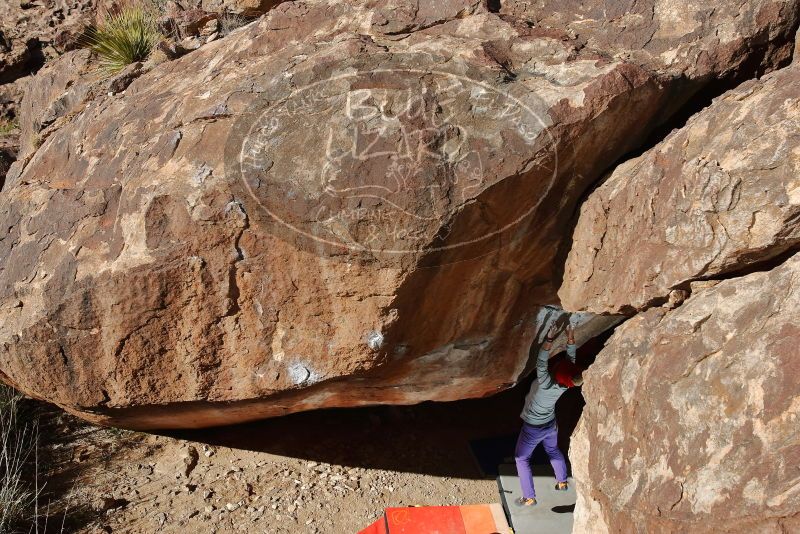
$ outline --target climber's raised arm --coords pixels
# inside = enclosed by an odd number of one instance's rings
[[[569,360],[575,363],[576,359],[576,355],[575,334],[574,328],[571,324],[568,325],[566,330],[567,334],[567,345],[566,350]]]
[[[545,388],[549,387],[554,383],[548,369],[549,354],[554,340],[558,332],[555,322],[547,332],[545,341],[540,349],[537,359],[537,378],[539,383]]]

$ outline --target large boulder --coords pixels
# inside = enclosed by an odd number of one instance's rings
[[[701,529],[724,532],[796,531],[798,527],[797,457],[800,452],[798,361],[796,357],[800,334],[794,315],[800,301],[800,182],[797,177],[800,164],[800,68],[795,64],[725,93],[650,150],[620,166],[590,195],[581,210],[559,295],[565,308],[599,313],[640,312],[617,329],[587,374],[583,392],[587,403],[570,451],[579,490],[575,531],[608,532],[683,532]]]
[[[714,283],[696,283],[696,292],[678,309],[650,308],[619,327],[587,373],[583,391],[587,403],[571,445],[571,459],[579,493],[574,532],[622,532],[800,532],[798,472],[800,453],[800,374],[798,310],[800,306],[800,253],[772,269]]]
[[[725,94],[652,149],[616,168],[609,178],[583,203],[559,295],[565,308],[600,313],[631,312],[667,302],[672,291],[686,292],[690,281],[725,276],[775,258],[800,246],[800,108],[800,68],[797,64],[755,81],[748,82]]]
[[[141,76],[121,95],[101,95],[55,130],[19,169],[0,197],[0,219],[9,232],[0,239],[0,369],[6,382],[96,421],[130,427],[192,427],[235,422],[320,407],[447,400],[488,395],[515,384],[527,369],[529,350],[558,311],[545,306],[558,302],[559,258],[570,237],[564,234],[583,194],[609,165],[644,141],[671,101],[685,101],[696,87],[727,75],[734,66],[721,60],[704,70],[672,75],[592,47],[565,29],[533,27],[523,19],[492,13],[480,2],[456,0],[419,7],[416,2],[289,2],[276,7],[259,22]],[[772,36],[765,46],[741,49],[753,72],[782,65],[787,56],[769,51],[788,48],[797,24],[797,3],[785,2],[780,21],[768,8],[757,8],[763,28],[748,18],[730,20],[737,36]],[[705,25],[692,35],[676,34],[674,50],[688,40],[708,41],[706,55],[728,44]],[[583,338],[611,324],[615,318],[587,318]]]

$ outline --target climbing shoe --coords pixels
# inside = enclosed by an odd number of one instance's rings
[[[558,482],[555,486],[555,490],[560,491],[566,491],[570,488],[568,488],[568,484],[565,480],[565,482]]]
[[[535,498],[527,498],[522,497],[518,498],[514,501],[516,505],[520,507],[533,506],[537,504],[537,502]]]

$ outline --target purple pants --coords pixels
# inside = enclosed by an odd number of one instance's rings
[[[545,427],[536,427],[524,422],[515,449],[515,460],[524,498],[535,498],[535,492],[530,464],[530,460],[534,450],[539,443],[543,444],[545,450],[549,457],[557,482],[565,482],[567,478],[567,468],[565,459],[558,447],[557,442],[558,430],[555,420],[551,424]]]

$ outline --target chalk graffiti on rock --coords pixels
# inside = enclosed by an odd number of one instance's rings
[[[483,83],[447,73],[398,69],[382,69],[330,77],[296,88],[278,102],[258,101],[235,129],[238,134],[229,142],[232,156],[228,162],[238,183],[236,192],[256,202],[265,216],[261,218],[278,236],[306,249],[332,256],[366,252],[382,259],[422,250],[451,249],[488,239],[508,228],[481,227],[480,233],[451,236],[451,227],[459,213],[497,180],[487,171],[493,164],[492,159],[508,141],[532,147],[547,126],[528,105]]]

